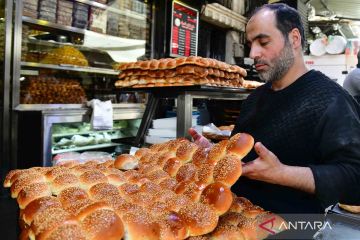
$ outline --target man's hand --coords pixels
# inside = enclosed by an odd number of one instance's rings
[[[278,174],[283,170],[284,166],[273,152],[269,151],[262,143],[258,142],[254,146],[255,150],[259,157],[252,161],[245,163],[242,168],[242,176],[245,176],[251,179],[272,183],[276,183],[278,179]]]
[[[210,148],[212,147],[212,143],[207,139],[196,131],[195,129],[191,128],[188,131],[189,135],[190,134],[194,141],[194,143],[201,147],[206,148]]]
[[[261,143],[257,142],[254,146],[255,150],[259,157],[250,162],[245,163],[242,167],[242,175],[251,179],[257,180],[289,187],[301,190],[310,193],[315,193],[315,185],[313,173],[309,167],[288,166],[280,162],[277,156],[269,150]]]

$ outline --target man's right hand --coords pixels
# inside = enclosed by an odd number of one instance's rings
[[[194,141],[194,143],[201,147],[206,148],[210,148],[212,147],[212,143],[202,135],[197,132],[194,128],[190,128],[188,131],[189,135],[190,134]]]

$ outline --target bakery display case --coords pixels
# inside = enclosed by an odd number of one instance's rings
[[[37,165],[50,166],[52,157],[56,154],[68,151],[105,150],[112,153],[121,142],[136,135],[137,128],[114,129],[109,131],[97,132],[90,131],[88,125],[92,111],[85,104],[92,99],[98,99],[103,101],[112,100],[114,125],[124,121],[130,126],[133,122],[139,122],[144,111],[145,95],[120,93],[114,86],[120,72],[118,68],[118,63],[150,58],[151,44],[152,1],[134,0],[100,0],[96,1],[84,0],[16,0],[14,6],[13,70],[12,97],[11,106],[15,111],[13,119],[14,146],[12,151],[20,166]],[[42,147],[36,150],[21,145],[36,139]],[[70,132],[76,127],[83,130],[75,133]],[[30,123],[33,128],[29,128]]]
[[[121,120],[115,120],[113,124],[113,128],[109,130],[103,130],[95,131],[91,130],[91,124],[88,122],[66,123],[57,123],[53,124],[51,136],[52,140],[52,147],[51,149],[52,155],[66,152],[79,151],[112,147],[113,146],[118,146],[121,144],[114,141],[119,139],[132,137],[136,136],[139,126],[141,119],[125,119]]]
[[[114,84],[119,73],[117,66],[119,62],[136,61],[143,58],[150,58],[149,54],[151,22],[151,1],[129,0],[103,0],[99,1],[79,0],[72,1],[66,0],[26,0],[16,1],[15,8],[14,60],[14,78],[19,80],[14,82],[14,106],[21,104],[79,104],[101,95],[103,99],[109,99],[116,103],[121,101],[119,95],[115,90]]]
[[[40,105],[36,112],[33,106],[21,105],[22,109],[18,113],[19,117],[18,156],[19,159],[18,166],[24,168],[31,166],[53,166],[52,159],[58,154],[69,152],[102,151],[116,155],[122,152],[129,147],[137,133],[145,110],[145,105],[136,103],[122,103],[118,104],[113,104],[113,128],[106,130],[93,130],[90,126],[92,110],[79,104],[64,104],[45,108]],[[41,147],[34,148],[33,145]]]

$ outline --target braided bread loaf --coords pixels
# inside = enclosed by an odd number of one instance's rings
[[[121,73],[118,80],[115,84],[116,87],[144,87],[167,86],[178,86],[201,85],[221,86],[232,87],[241,87],[242,85],[243,79],[247,74],[243,68],[225,63],[214,59],[191,56],[173,59],[167,58],[159,60],[155,59],[144,61],[125,63],[119,66]]]
[[[11,188],[12,197],[17,198],[20,208],[20,219],[22,231],[21,239],[154,239],[182,239],[198,236],[231,236],[222,230],[224,224],[232,224],[232,228],[251,239],[255,233],[241,225],[232,223],[223,217],[232,212],[239,212],[244,219],[254,219],[269,213],[245,201],[240,201],[231,193],[230,188],[241,175],[241,158],[251,150],[254,140],[249,134],[238,134],[229,140],[221,142],[208,151],[199,147],[185,139],[178,139],[138,150],[134,156],[126,154],[119,156],[116,160],[103,163],[92,161],[82,164],[70,163],[65,166],[42,168],[37,167],[24,170],[13,170],[8,173],[3,185]],[[124,172],[113,167],[130,169]],[[138,167],[132,171],[131,167]]]

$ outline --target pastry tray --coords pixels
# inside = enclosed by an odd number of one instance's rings
[[[147,92],[151,93],[160,92],[178,93],[183,92],[209,92],[230,93],[249,93],[253,91],[253,89],[240,88],[224,87],[211,86],[203,85],[193,85],[191,86],[173,86],[155,87],[133,88],[119,88],[118,90],[121,92]]]
[[[352,213],[341,208],[340,208],[338,204],[335,204],[327,213],[327,217],[332,217],[332,215],[336,215],[337,220],[338,219],[343,219],[352,222],[357,223],[357,225],[360,226],[360,219],[360,214]],[[360,228],[359,226],[359,230],[360,230]]]

